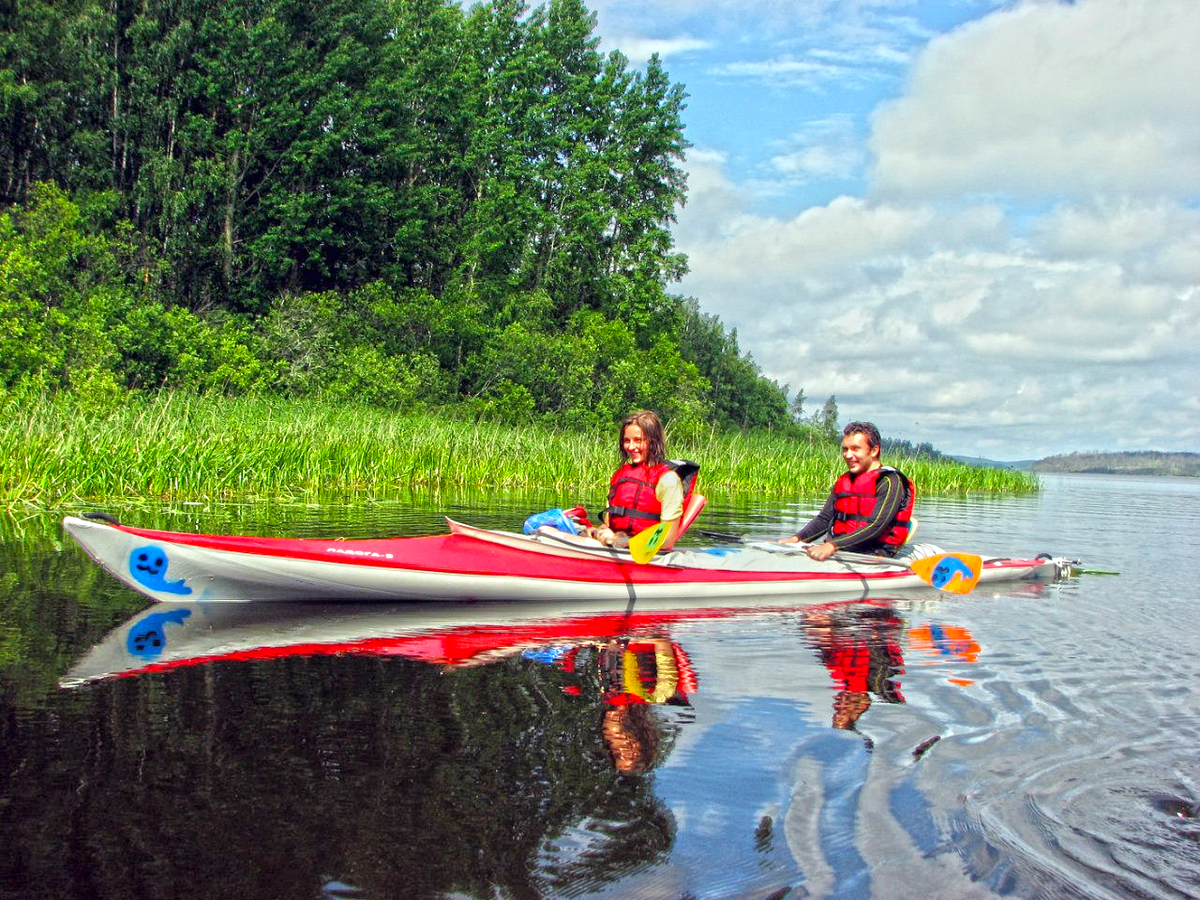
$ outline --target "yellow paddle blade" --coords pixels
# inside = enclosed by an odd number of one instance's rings
[[[953,593],[966,594],[973,590],[979,579],[982,566],[982,559],[978,554],[955,553],[944,553],[913,560],[910,565],[912,571],[925,582],[940,590]]]
[[[669,522],[660,522],[656,525],[639,532],[630,539],[628,548],[634,561],[640,564],[647,563],[661,548],[669,528]]]

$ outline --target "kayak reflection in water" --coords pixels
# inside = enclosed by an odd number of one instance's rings
[[[872,702],[872,695],[888,703],[904,703],[897,677],[903,673],[904,662],[900,642],[904,622],[888,604],[856,603],[852,605],[818,607],[805,612],[803,622],[807,638],[838,687],[833,704],[832,726],[837,729],[855,730],[856,723]]]
[[[653,710],[654,705],[690,707],[689,697],[697,690],[698,682],[686,653],[678,644],[663,636],[626,636],[601,642],[556,649],[550,657],[543,652],[536,655],[544,661],[552,661],[565,672],[579,674],[588,682],[593,671],[597,675],[603,707],[601,733],[616,770],[624,774],[644,774],[664,757],[668,749],[662,725]],[[572,684],[566,692],[579,696],[583,689]],[[595,659],[594,669],[587,659],[593,654]]]

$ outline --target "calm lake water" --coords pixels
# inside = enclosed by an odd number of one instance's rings
[[[950,595],[928,590],[870,602],[816,600],[663,613],[556,606],[258,606],[163,623],[174,657],[127,628],[157,610],[98,570],[50,521],[35,517],[0,530],[0,898],[524,898],[563,897],[728,898],[1179,898],[1200,896],[1200,479],[1054,476],[1034,498],[920,501],[920,540],[995,555],[1061,554],[1099,571],[1054,584]],[[108,508],[127,523],[180,530],[359,537],[440,531],[442,512],[469,523],[511,528],[552,499],[488,499],[450,504]],[[811,499],[784,510],[711,504],[694,529],[772,536],[792,531],[820,501]],[[79,663],[97,646],[117,649],[139,673],[78,683]]]

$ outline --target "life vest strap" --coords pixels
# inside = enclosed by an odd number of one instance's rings
[[[611,516],[616,516],[632,518],[645,519],[653,521],[660,521],[661,517],[657,514],[625,507],[607,507],[606,512]]]

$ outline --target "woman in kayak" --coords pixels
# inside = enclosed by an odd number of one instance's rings
[[[589,530],[588,535],[608,546],[625,545],[631,536],[662,521],[670,523],[662,547],[671,548],[678,534],[685,498],[683,482],[673,466],[667,462],[664,432],[660,419],[654,411],[642,410],[627,416],[620,425],[619,444],[623,464],[611,477],[607,507],[602,516],[603,524]]]

